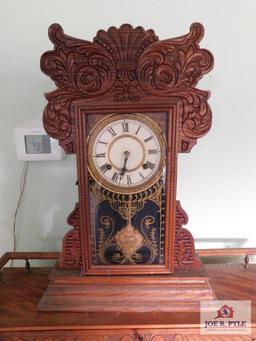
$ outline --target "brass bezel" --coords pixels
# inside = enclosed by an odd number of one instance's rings
[[[156,122],[152,119],[142,114],[138,113],[131,113],[127,114],[113,113],[102,119],[95,125],[90,133],[87,138],[87,144],[88,156],[87,158],[88,170],[93,179],[103,187],[112,192],[117,193],[124,194],[128,194],[137,193],[145,190],[151,187],[160,177],[162,173],[165,163],[166,155],[166,141],[162,131]],[[97,136],[100,131],[107,125],[115,121],[123,120],[126,119],[136,120],[148,126],[153,132],[157,138],[160,148],[160,160],[158,166],[156,170],[149,179],[142,183],[136,186],[132,187],[124,187],[115,185],[106,180],[98,170],[94,163],[94,158],[90,156],[93,152],[93,146]]]

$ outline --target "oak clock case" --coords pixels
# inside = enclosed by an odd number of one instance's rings
[[[160,40],[153,30],[127,24],[98,31],[92,42],[67,36],[60,25],[54,23],[49,29],[49,37],[53,44],[53,49],[44,53],[41,59],[41,70],[55,82],[56,89],[45,96],[48,102],[44,112],[44,128],[51,137],[57,139],[67,154],[76,154],[77,160],[78,187],[79,199],[67,220],[71,228],[63,237],[63,249],[58,263],[52,275],[50,284],[38,306],[38,310],[71,311],[171,311],[198,310],[200,298],[211,299],[215,297],[201,261],[196,255],[193,236],[184,226],[188,221],[188,216],[176,198],[177,160],[179,153],[189,153],[198,140],[210,131],[212,116],[208,101],[210,93],[197,87],[199,80],[213,68],[213,57],[210,52],[199,45],[204,35],[204,28],[200,23],[194,23],[187,34],[176,38]]]
[[[82,136],[78,136],[78,148],[84,149],[82,161],[78,156],[78,167],[84,166],[80,174],[81,178],[78,182],[87,184],[80,191],[80,198],[88,197],[84,204],[89,206],[87,220],[87,235],[85,239],[86,248],[88,248],[90,261],[85,269],[85,273],[101,272],[124,273],[150,273],[157,271],[173,272],[171,258],[169,258],[170,266],[166,264],[166,254],[173,248],[174,240],[166,231],[172,232],[171,220],[165,219],[166,194],[167,182],[167,162],[168,128],[172,130],[172,121],[168,117],[168,112],[140,112],[99,114],[84,113],[80,109],[77,117],[78,124],[77,131],[82,132]],[[84,216],[86,216],[86,210],[82,203]],[[169,245],[165,240],[169,236]],[[86,195],[87,185],[89,189]]]

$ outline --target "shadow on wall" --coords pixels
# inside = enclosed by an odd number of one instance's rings
[[[211,248],[209,249],[216,248],[241,248],[246,246],[244,245],[248,242],[248,238],[195,238],[196,248],[199,249],[203,248],[201,249]]]

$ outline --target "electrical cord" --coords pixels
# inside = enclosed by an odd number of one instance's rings
[[[17,204],[14,215],[13,224],[13,252],[16,252],[16,223],[17,217],[21,203],[26,183],[27,175],[28,171],[29,163],[28,161],[25,161],[24,164],[21,174],[20,181],[20,191]],[[13,267],[13,259],[10,266]]]

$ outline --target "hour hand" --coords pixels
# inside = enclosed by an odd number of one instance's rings
[[[125,151],[124,154],[124,163],[120,173],[120,178],[121,180],[123,176],[127,170],[126,166],[128,159],[129,153],[130,155],[129,151]]]

